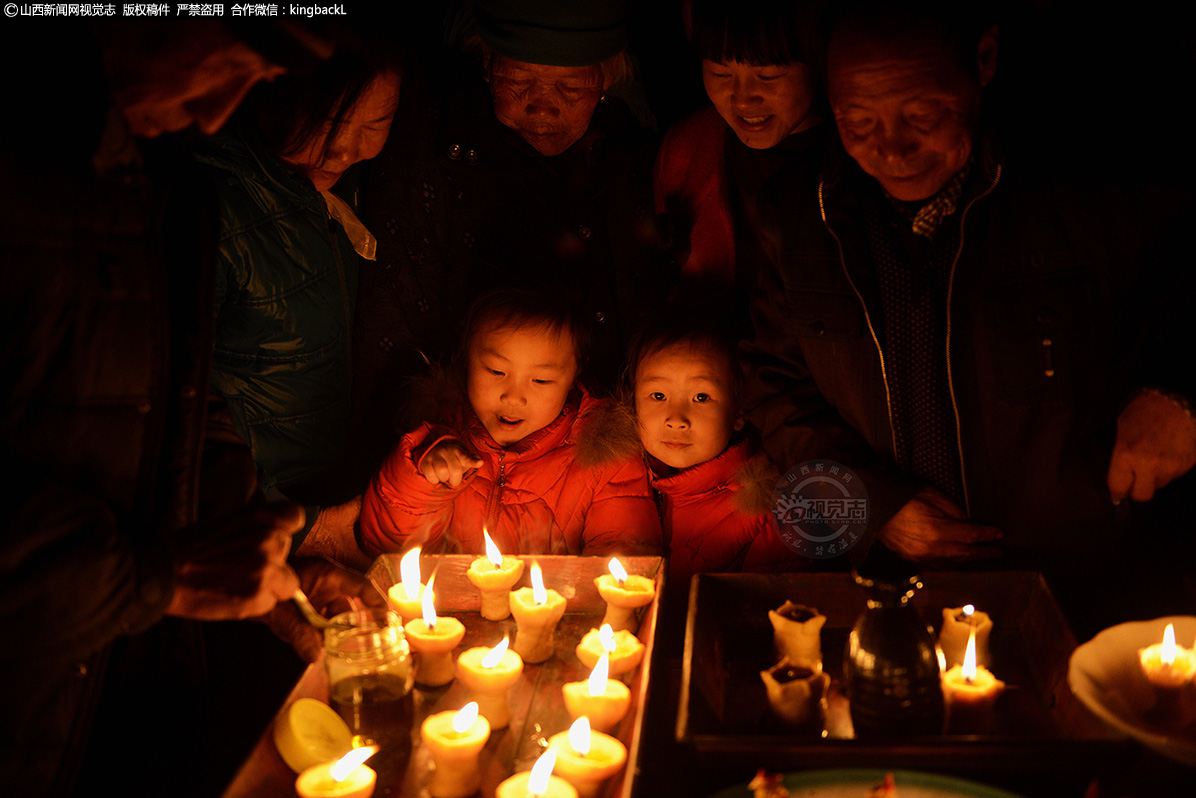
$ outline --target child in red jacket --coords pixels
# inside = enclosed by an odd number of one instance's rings
[[[687,587],[691,575],[701,572],[780,571],[808,570],[810,561],[782,542],[770,504],[779,476],[752,436],[746,433],[738,399],[742,380],[731,341],[709,317],[688,319],[680,315],[662,320],[641,335],[630,360],[636,414],[642,443],[652,472],[652,486],[659,492],[671,583]]]
[[[612,401],[596,399],[576,383],[585,338],[583,325],[568,303],[526,291],[502,290],[479,298],[468,319],[462,354],[467,360],[467,404],[448,409],[448,425],[425,424],[406,436],[385,462],[364,495],[361,517],[362,543],[369,554],[421,545],[425,551],[483,554],[483,529],[487,530],[502,552],[510,554],[658,554],[662,551],[659,519],[632,425],[623,422]]]

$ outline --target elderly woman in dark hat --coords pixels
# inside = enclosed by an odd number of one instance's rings
[[[631,75],[621,1],[479,0],[460,51],[426,60],[424,75],[407,77],[396,127],[398,131],[369,169],[362,193],[363,222],[378,236],[378,260],[362,272],[355,346],[359,414],[378,455],[391,441],[380,434],[395,427],[394,408],[403,405],[405,380],[455,347],[462,310],[482,291],[499,286],[523,286],[555,291],[585,310],[594,327],[593,355],[585,370],[591,387],[601,393],[616,379],[628,335],[663,291],[665,258],[656,236],[651,187],[655,141],[610,90]]]

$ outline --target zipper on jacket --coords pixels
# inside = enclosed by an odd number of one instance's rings
[[[349,302],[347,282],[333,218],[330,212],[326,212],[327,229],[329,233],[340,285],[342,304],[346,321],[346,350],[347,362],[352,363],[352,332],[353,328],[352,313]]]
[[[954,414],[960,470],[961,485],[963,492],[965,512],[970,516],[970,499],[967,485],[966,470],[962,441],[962,434],[958,404],[956,399],[952,368],[951,349],[952,321],[952,303],[955,272],[963,250],[965,240],[967,215],[975,204],[989,195],[996,188],[1002,173],[1002,166],[998,163],[993,180],[986,190],[969,201],[961,214],[960,229],[960,239],[956,254],[950,269],[946,304],[946,362],[949,393]],[[1049,340],[1043,344],[1049,349]]]
[[[499,456],[499,465],[497,477],[492,487],[487,503],[487,507],[485,515],[485,523],[490,528],[494,528],[496,519],[496,513],[498,501],[502,488],[505,487],[505,461],[506,451],[500,451]]]
[[[825,181],[820,180],[818,191],[818,198],[821,218],[826,228],[836,243],[839,253],[841,266],[846,277],[862,307],[868,329],[877,350],[885,392],[886,406],[890,428],[893,458],[895,463],[901,462],[898,454],[891,402],[891,396],[885,361],[882,348],[875,330],[866,304],[847,268],[845,257],[841,240],[830,225],[826,214],[823,193]]]

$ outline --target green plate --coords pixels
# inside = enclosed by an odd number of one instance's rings
[[[887,772],[893,772],[899,798],[1022,798],[1013,793],[974,782],[952,777],[915,771],[874,769],[836,769],[787,773],[783,779],[793,798],[866,798],[869,790],[883,780]],[[752,792],[744,785],[725,789],[715,794],[710,798],[750,798]]]

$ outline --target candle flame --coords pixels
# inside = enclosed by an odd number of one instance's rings
[[[501,553],[486,530],[484,528],[484,540],[486,557],[492,563],[496,569],[501,567],[502,563],[502,555]]]
[[[628,574],[618,559],[612,557],[608,565],[609,570],[611,574],[617,581],[621,585],[628,579]]]
[[[591,696],[599,696],[605,693],[609,670],[609,655],[604,652],[600,657],[593,669],[588,681],[588,690]]]
[[[534,562],[531,567],[531,579],[534,603],[537,606],[544,605],[548,599],[547,593],[544,584],[541,570],[539,564]]]
[[[609,653],[614,651],[616,647],[616,643],[613,630],[611,624],[603,624],[599,631],[599,637],[604,651]]]
[[[478,716],[478,703],[471,701],[454,714],[452,721],[452,730],[458,734],[464,734],[473,726]]]
[[[945,672],[947,669],[946,657],[941,647],[936,646],[936,654],[939,666],[940,673]]]
[[[583,716],[575,721],[571,726],[568,732],[568,739],[572,747],[577,754],[584,757],[589,753],[591,745],[591,728],[587,717]]]
[[[1160,660],[1163,665],[1169,666],[1173,664],[1176,656],[1176,646],[1174,628],[1173,624],[1169,623],[1165,628],[1162,644],[1160,650]]]
[[[342,782],[355,770],[380,749],[377,745],[372,745],[353,749],[338,760],[331,766],[330,771],[331,778],[336,782]]]
[[[961,669],[961,674],[966,681],[971,682],[975,680],[977,672],[976,638],[976,631],[973,626],[970,631],[969,638]]]
[[[408,600],[413,600],[418,597],[420,584],[420,568],[419,559],[421,548],[416,546],[403,556],[400,562],[400,569],[401,581]]]
[[[527,784],[527,788],[531,798],[541,798],[548,791],[549,780],[555,765],[557,755],[555,749],[549,749],[536,761],[531,770]]]
[[[480,663],[483,668],[490,669],[495,667],[501,660],[508,649],[509,643],[509,634],[508,634],[482,658]]]
[[[434,629],[437,621],[437,615],[434,606],[434,594],[433,587],[435,575],[434,573],[425,587],[422,602],[422,614],[424,622],[429,630]]]
[[[975,607],[971,604],[967,604],[962,607],[962,613],[966,619],[971,620],[972,617],[975,611]]]

